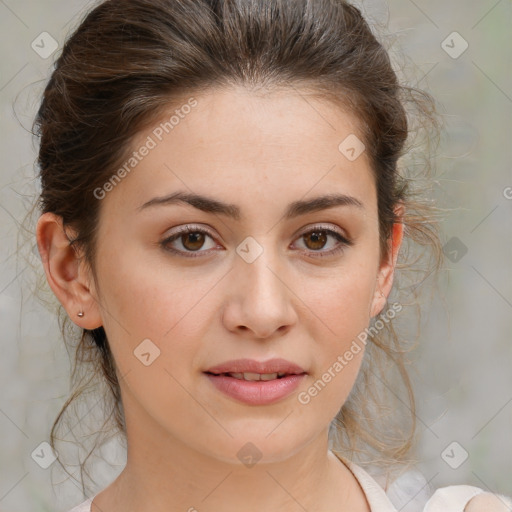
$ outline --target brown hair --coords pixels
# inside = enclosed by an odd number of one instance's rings
[[[413,247],[432,250],[425,272],[429,275],[441,266],[442,255],[434,212],[423,185],[432,171],[427,151],[419,173],[412,178],[411,169],[399,162],[407,153],[406,140],[424,132],[427,142],[433,142],[438,130],[434,99],[424,91],[400,84],[389,55],[357,8],[341,0],[108,0],[95,7],[67,40],[46,88],[34,125],[34,132],[41,138],[38,160],[41,181],[40,210],[57,214],[78,235],[69,242],[82,251],[94,277],[96,234],[100,213],[100,203],[93,191],[105,184],[132,149],[130,144],[141,129],[153,122],[180,97],[213,88],[237,85],[266,90],[281,87],[295,87],[312,92],[353,112],[359,121],[377,187],[381,256],[386,258],[393,222],[404,222],[405,237],[397,268],[400,280],[405,270],[414,270],[416,262],[423,261]],[[369,336],[368,351],[351,394],[331,426],[338,438],[334,449],[352,459],[359,453],[359,462],[386,465],[405,461],[412,447],[415,430],[415,404],[411,385],[406,369],[405,348],[390,320],[377,334]],[[91,331],[83,330],[73,351],[72,393],[53,424],[50,443],[55,447],[59,427],[67,408],[99,379],[107,385],[105,426],[123,433],[125,428],[118,378],[105,331],[102,327]],[[410,425],[393,415],[394,422],[382,423],[388,402],[384,395],[386,389],[398,392],[399,383],[394,381],[388,367],[390,362],[404,385]],[[66,340],[67,315],[60,308],[62,334]],[[402,201],[406,213],[398,219],[393,208]],[[404,290],[415,297],[416,285]],[[393,291],[398,294],[398,282]]]

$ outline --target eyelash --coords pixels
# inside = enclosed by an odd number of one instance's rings
[[[177,232],[172,235],[161,242],[161,245],[165,250],[177,255],[189,258],[202,257],[201,253],[205,253],[210,252],[201,250],[195,251],[183,251],[168,247],[168,244],[176,240],[185,234],[196,233],[200,233],[208,235],[214,240],[215,237],[207,230],[203,228],[187,225],[178,228]],[[323,232],[334,237],[340,243],[336,248],[326,251],[302,250],[302,252],[306,252],[313,253],[315,258],[331,257],[342,252],[348,247],[352,246],[353,242],[334,230],[318,225],[301,234],[298,238],[300,238],[313,232]]]

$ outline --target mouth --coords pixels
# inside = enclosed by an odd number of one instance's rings
[[[274,359],[263,363],[254,360],[242,359],[227,362],[209,369],[203,372],[218,391],[234,400],[250,405],[269,405],[290,396],[296,390],[308,373],[298,365],[282,359]]]
[[[287,375],[298,375],[307,373],[302,367],[297,364],[282,358],[276,358],[263,362],[252,359],[240,359],[227,361],[207,369],[205,373],[216,375],[227,375],[237,379],[252,380],[272,380],[285,377]]]
[[[267,381],[281,379],[291,375],[302,375],[306,372],[298,373],[288,373],[284,372],[266,373],[240,372],[226,372],[220,373],[208,372],[204,373],[214,376],[220,376],[231,377],[239,380],[252,381]]]

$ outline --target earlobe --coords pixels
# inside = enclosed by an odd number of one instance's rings
[[[51,213],[44,213],[39,218],[36,229],[36,236],[38,248],[48,283],[54,293],[75,324],[87,329],[93,329],[102,325],[101,318],[97,302],[91,291],[83,263],[74,247],[70,244],[70,240],[64,229],[61,217]],[[78,312],[85,313],[79,317]]]
[[[403,240],[403,222],[396,222],[393,224],[391,236],[388,241],[388,256],[385,261],[382,261],[377,275],[376,286],[372,303],[371,313],[371,317],[378,315],[384,307],[392,288],[394,273],[400,248]],[[405,210],[404,206],[401,204],[394,209],[398,219],[402,218]]]

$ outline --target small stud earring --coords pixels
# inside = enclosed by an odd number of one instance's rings
[[[84,312],[82,311],[78,312],[77,315],[78,317],[82,317],[84,316]]]

